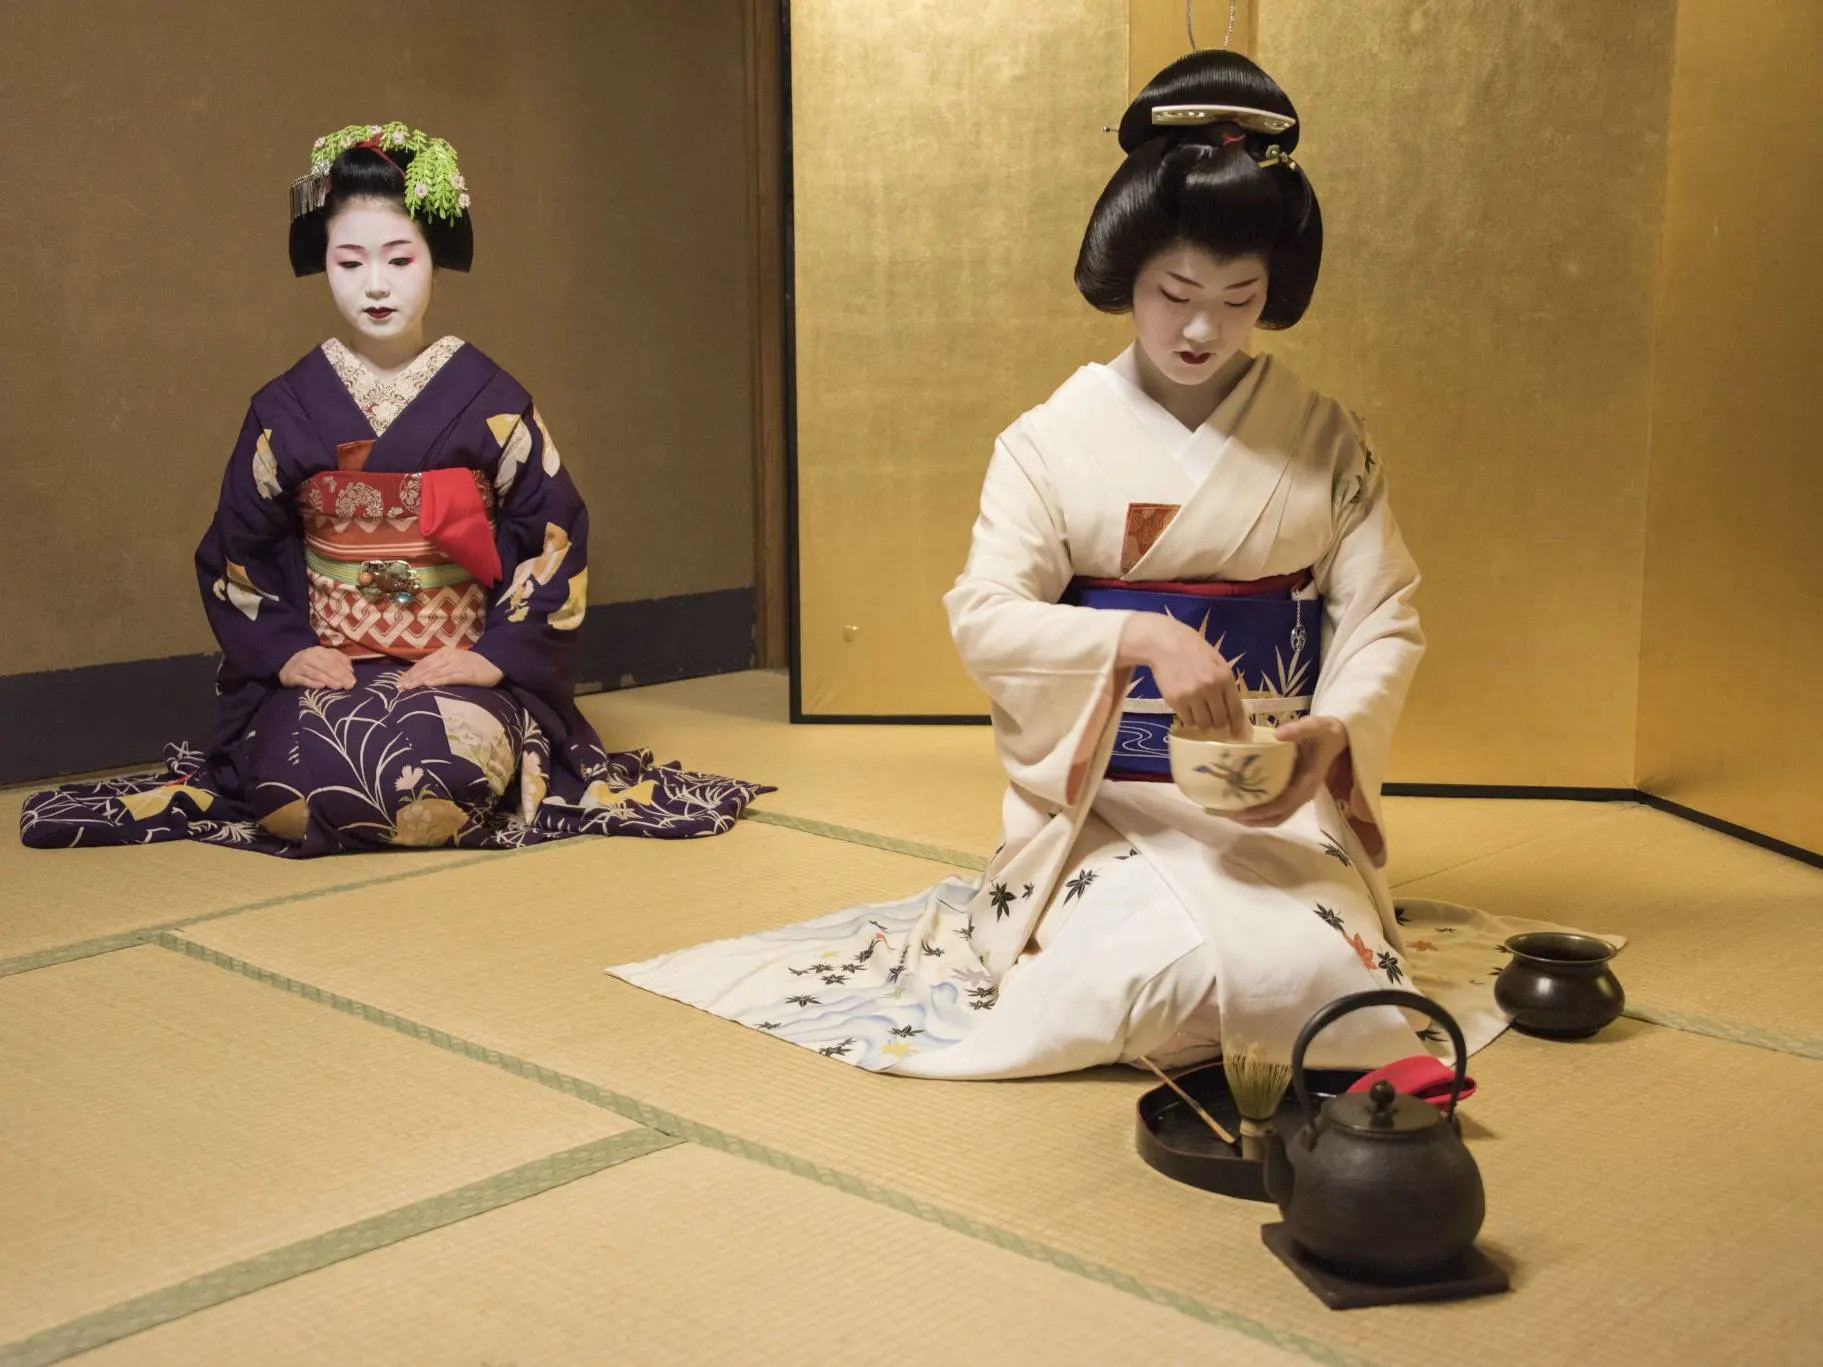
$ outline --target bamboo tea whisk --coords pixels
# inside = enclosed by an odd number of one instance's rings
[[[1241,1116],[1241,1153],[1244,1158],[1262,1159],[1264,1155],[1263,1137],[1273,1131],[1273,1119],[1292,1077],[1289,1064],[1270,1061],[1259,1043],[1248,1043],[1243,1048],[1224,1047],[1222,1062],[1230,1093]]]

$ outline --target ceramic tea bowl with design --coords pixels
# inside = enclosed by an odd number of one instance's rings
[[[1294,743],[1277,739],[1271,727],[1255,725],[1249,740],[1217,739],[1175,722],[1167,738],[1172,778],[1185,795],[1211,813],[1230,813],[1246,810],[1276,798],[1288,787],[1295,766],[1297,749]]]

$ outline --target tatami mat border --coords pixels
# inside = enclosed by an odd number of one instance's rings
[[[499,857],[502,852],[489,852],[411,870],[291,893],[59,946],[0,960],[0,978],[151,943],[162,933],[241,914],[265,910],[318,898],[422,877],[468,867]],[[545,845],[513,853],[528,853],[552,847]]]
[[[980,872],[986,870],[989,860],[981,856],[937,846],[769,810],[748,809],[745,819],[851,843],[873,847],[917,858]]]
[[[0,959],[0,978],[155,942],[161,934],[220,919],[460,869],[503,857],[528,855],[576,845],[589,837],[580,837],[573,841],[555,841],[514,851],[490,851],[421,868],[292,893]],[[748,809],[743,819],[879,849],[980,872],[988,862],[981,856],[781,813]]]
[[[621,1163],[679,1145],[683,1139],[649,1129],[634,1129],[540,1158],[454,1189],[208,1272],[61,1324],[0,1348],[0,1367],[41,1367],[377,1249],[450,1225],[594,1174]]]
[[[1306,1336],[1138,1279],[1111,1267],[1083,1260],[1066,1251],[1035,1242],[963,1214],[688,1119],[566,1073],[489,1048],[376,1007],[328,991],[167,932],[155,937],[158,945],[477,1062],[481,1062],[611,1112],[676,1141],[687,1141],[790,1173],[1123,1292],[1328,1367],[1376,1367],[1371,1361]],[[0,1367],[14,1366],[0,1349]]]
[[[1623,1014],[1639,1021],[1748,1046],[1813,1059],[1823,1059],[1823,1037],[1744,1024],[1645,1003],[1628,1002]]]

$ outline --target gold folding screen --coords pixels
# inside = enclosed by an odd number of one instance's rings
[[[1815,169],[1823,160],[1823,11],[1814,0],[1680,0],[1652,437],[1652,468],[1639,725],[1639,777],[1646,790],[1803,847],[1823,852],[1823,713],[1814,698],[1823,663],[1823,468],[1817,434],[1823,422],[1817,375],[1823,360],[1823,192]]]
[[[1365,416],[1385,457],[1394,505],[1425,577],[1418,599],[1431,645],[1400,728],[1392,777],[1406,782],[1633,787],[1654,295],[1664,176],[1664,128],[1671,69],[1673,0],[1585,1],[1263,0],[1257,58],[1295,97],[1306,126],[1298,154],[1321,194],[1326,231],[1323,279],[1309,315],[1296,329],[1256,339]]]
[[[1325,0],[1269,0],[1237,6],[1236,39],[1291,89],[1307,122],[1301,155],[1322,193],[1330,242],[1318,302],[1299,329],[1256,339],[1368,416],[1390,461],[1396,501],[1428,578],[1420,599],[1434,643],[1402,731],[1395,776],[1406,781],[1631,786],[1644,536],[1647,408],[1672,5],[1589,6],[1579,1],[1335,4]],[[797,293],[801,700],[806,715],[980,714],[984,702],[955,662],[938,600],[960,567],[992,436],[1089,358],[1106,358],[1126,344],[1125,322],[1095,316],[1072,290],[1069,273],[1087,212],[1119,155],[1106,126],[1157,67],[1188,49],[1178,0],[878,6],[799,0],[792,7]],[[1224,0],[1195,0],[1198,42],[1219,45],[1227,19]],[[1547,115],[1573,86],[1581,102],[1573,124]],[[1600,155],[1578,142],[1582,128],[1600,129]]]
[[[1823,847],[1823,786],[1801,763],[1823,751],[1823,730],[1798,693],[1823,665],[1818,469],[1803,443],[1823,279],[1796,228],[1817,222],[1815,179],[1820,8],[1811,0],[1639,0],[1635,3],[1241,0],[1235,38],[1292,91],[1306,122],[1300,156],[1322,194],[1328,239],[1323,284],[1303,325],[1255,340],[1366,416],[1387,456],[1396,506],[1427,578],[1420,599],[1432,645],[1403,723],[1393,777],[1408,782],[1648,788],[1796,842]],[[938,601],[961,565],[992,436],[1080,364],[1126,345],[1125,322],[1096,317],[1071,289],[1070,268],[1087,211],[1119,156],[1106,126],[1157,67],[1186,50],[1180,0],[878,6],[800,0],[792,5],[796,189],[801,696],[806,716],[980,714],[984,702],[956,664]],[[1699,695],[1766,697],[1767,726],[1698,734],[1686,721]],[[1198,41],[1220,44],[1226,0],[1194,0]],[[1762,103],[1779,136],[1764,143],[1726,112]]]
[[[981,714],[985,703],[956,661],[939,601],[959,571],[994,436],[1083,362],[1118,350],[1119,324],[1087,309],[1069,284],[1084,218],[1114,164],[1114,139],[1100,131],[1126,104],[1126,0],[913,0],[891,4],[796,0],[790,6],[795,225],[798,581],[801,707],[809,715]]]

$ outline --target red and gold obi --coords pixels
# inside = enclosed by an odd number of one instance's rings
[[[444,647],[468,648],[480,639],[487,610],[487,591],[501,576],[493,538],[494,494],[483,473],[465,468],[405,473],[346,468],[314,474],[299,488],[298,501],[304,531],[310,622],[322,645],[356,658],[388,657],[411,662]]]

